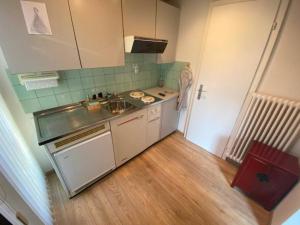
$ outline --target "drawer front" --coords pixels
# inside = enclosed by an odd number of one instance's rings
[[[147,117],[148,122],[150,122],[156,120],[156,119],[161,117],[161,104],[157,105],[156,105],[148,108]]]

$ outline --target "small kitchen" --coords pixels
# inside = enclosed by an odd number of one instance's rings
[[[35,122],[37,129],[38,137],[40,145],[45,145],[53,166],[63,185],[70,198],[89,185],[128,161],[149,147],[173,132],[177,130],[178,114],[176,108],[178,92],[169,89],[157,88],[153,88],[142,91],[131,91],[123,92],[115,96],[108,97],[103,100],[97,99],[93,101],[87,100],[80,103],[59,107],[34,113]],[[164,95],[163,99],[159,98],[160,95]]]
[[[281,45],[290,43],[283,38],[294,36],[285,30],[291,26],[297,30],[295,15],[300,5],[293,0],[257,0],[253,1],[207,0],[0,0],[0,202],[0,216],[7,219],[6,224],[26,225],[105,224],[266,224],[277,225],[297,217],[298,213],[292,198],[299,194],[300,167],[299,163],[300,99],[299,77],[286,68],[297,68],[296,49],[286,48],[293,53],[280,54]]]
[[[184,63],[175,63],[175,52],[179,21],[179,8],[161,1],[100,1],[86,2],[74,0],[75,1],[52,1],[46,4],[49,23],[48,35],[37,34],[27,35],[23,26],[25,10],[31,2],[10,1],[1,12],[3,22],[14,20],[13,26],[19,28],[5,34],[2,46],[9,70],[9,77],[25,112],[33,113],[39,146],[44,146],[54,169],[70,198],[89,185],[123,164],[177,129],[179,113],[177,109],[178,86],[177,81]],[[45,4],[37,2],[32,7],[41,7]],[[12,36],[19,37],[11,41],[7,41]]]

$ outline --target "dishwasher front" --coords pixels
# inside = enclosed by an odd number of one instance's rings
[[[72,143],[68,142],[68,147],[64,149],[53,154],[53,158],[58,169],[63,179],[68,190],[70,196],[73,196],[79,192],[90,184],[94,182],[115,168],[115,162],[112,141],[111,134],[110,130],[105,132],[84,140],[80,142],[74,137],[74,142],[76,139],[76,144],[72,145]]]

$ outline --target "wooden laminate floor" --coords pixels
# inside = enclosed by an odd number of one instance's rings
[[[69,200],[63,190],[55,174],[48,176],[52,195],[54,217],[57,225],[107,225],[112,224],[135,225],[162,225],[166,224],[173,225],[181,224],[186,225],[190,224],[197,225],[235,225],[258,224],[262,225],[269,224],[270,214],[261,207],[238,191],[229,186],[237,169],[230,164],[200,149],[184,139],[180,133],[175,133],[150,148],[143,153],[92,186],[80,194]]]

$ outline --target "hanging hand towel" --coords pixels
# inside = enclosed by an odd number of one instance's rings
[[[178,100],[177,109],[179,111],[184,108],[187,108],[188,95],[188,91],[190,88],[192,84],[192,80],[193,76],[192,75],[192,71],[189,65],[187,65],[182,71],[179,80],[179,85],[180,91]]]

